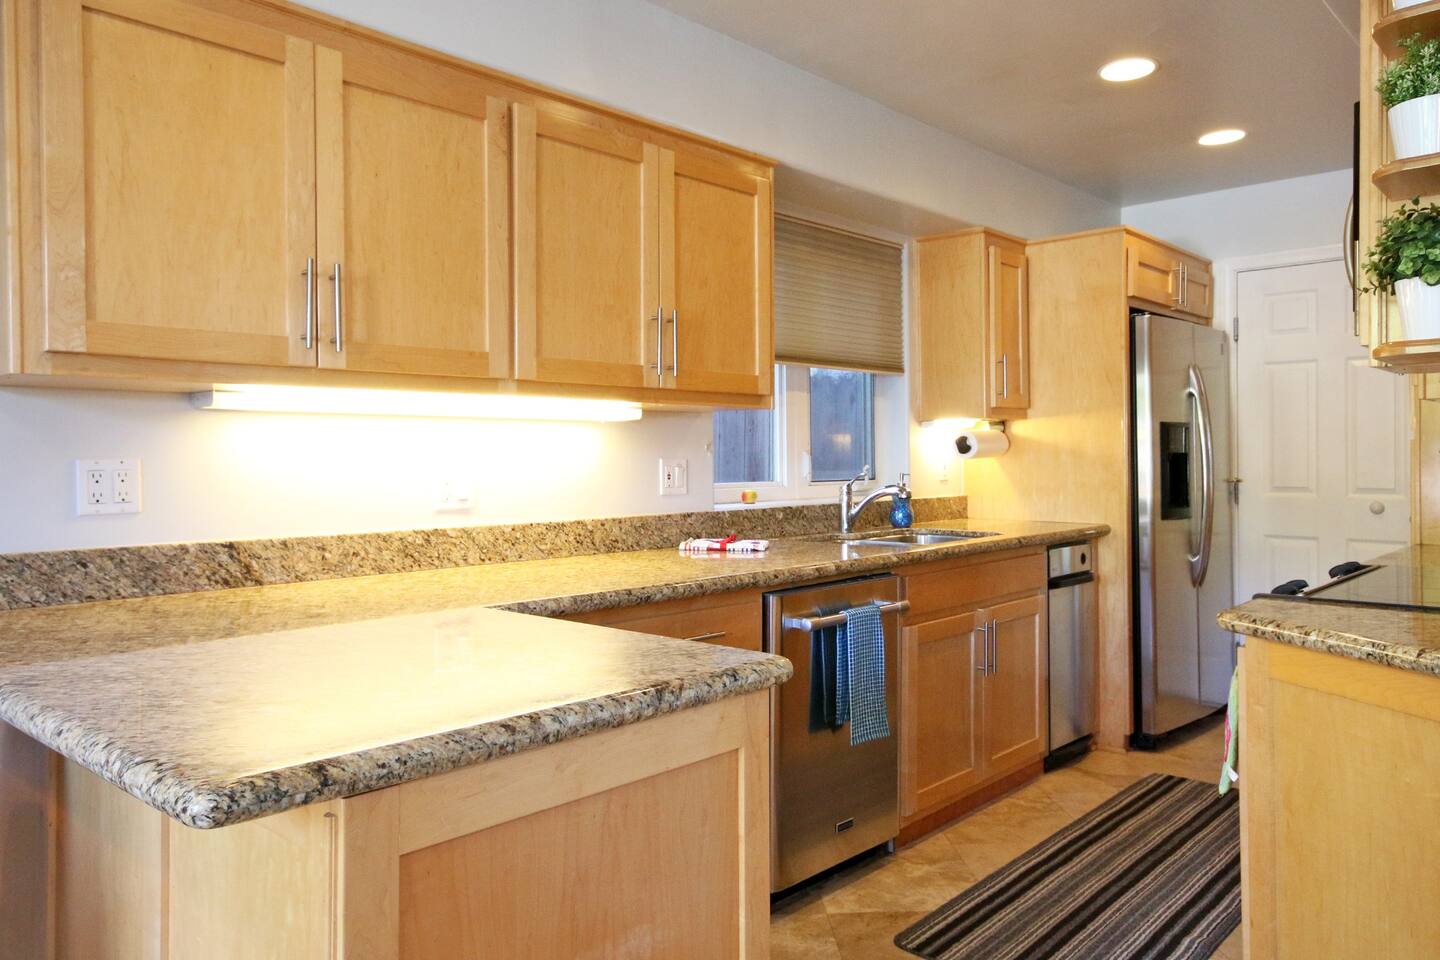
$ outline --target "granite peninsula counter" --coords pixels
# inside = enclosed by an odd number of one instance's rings
[[[549,617],[864,574],[911,564],[1100,537],[1104,526],[956,520],[925,526],[979,530],[989,536],[899,553],[799,537],[759,557],[693,557],[657,550],[505,563],[0,611],[0,748],[7,764],[6,823],[48,824],[52,854],[22,830],[4,838],[8,869],[5,917],[32,917],[21,937],[49,929],[60,957],[452,957],[482,946],[486,956],[568,956],[581,944],[615,943],[641,929],[657,955],[764,955],[769,897],[769,689],[792,675],[789,661],[749,650],[658,637]],[[607,878],[572,890],[563,923],[535,924],[539,900],[563,875]],[[606,890],[617,883],[627,889],[621,907]]]
[[[1248,958],[1295,956],[1419,958],[1435,956],[1439,941],[1440,843],[1425,826],[1440,818],[1440,612],[1327,603],[1318,598],[1302,600],[1255,599],[1219,614],[1220,625],[1246,637],[1240,652],[1239,786],[1241,805],[1242,917]],[[1440,548],[1416,546],[1377,558],[1377,579],[1367,586],[1358,577],[1351,590],[1427,599],[1440,584]],[[1357,897],[1356,891],[1380,891],[1382,895]]]

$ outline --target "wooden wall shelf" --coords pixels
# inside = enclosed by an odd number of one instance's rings
[[[1388,199],[1395,201],[1406,201],[1414,198],[1440,193],[1440,153],[1391,161],[1376,169],[1371,176],[1372,183],[1383,192]]]
[[[1386,57],[1392,58],[1400,54],[1399,40],[1420,33],[1428,37],[1440,36],[1440,0],[1425,2],[1382,17],[1375,24],[1372,30],[1372,37]]]
[[[1440,339],[1423,339],[1425,340],[1397,341],[1376,345],[1372,350],[1372,358],[1397,370],[1410,373],[1440,372]]]

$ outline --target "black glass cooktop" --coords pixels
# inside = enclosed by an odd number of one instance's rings
[[[1309,586],[1296,595],[1268,594],[1281,599],[1413,609],[1417,608],[1430,609],[1440,612],[1440,546],[1422,546],[1418,545],[1390,553],[1350,570],[1336,568],[1336,575],[1331,579]]]

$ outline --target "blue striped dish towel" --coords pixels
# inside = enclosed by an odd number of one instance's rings
[[[889,724],[885,682],[886,666],[882,615],[874,604],[844,610],[845,624],[837,629],[837,688],[836,720],[837,726],[849,721],[852,746],[889,737],[891,732]]]

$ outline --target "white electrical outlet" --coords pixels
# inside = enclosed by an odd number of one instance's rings
[[[139,513],[141,509],[141,463],[138,458],[106,460],[89,459],[75,461],[76,512],[78,516]]]
[[[435,512],[469,512],[473,505],[473,496],[467,481],[458,475],[443,478],[437,482],[434,503]]]
[[[673,496],[686,495],[688,491],[688,462],[684,459],[667,460],[662,458],[660,462],[660,495],[665,496]]]

